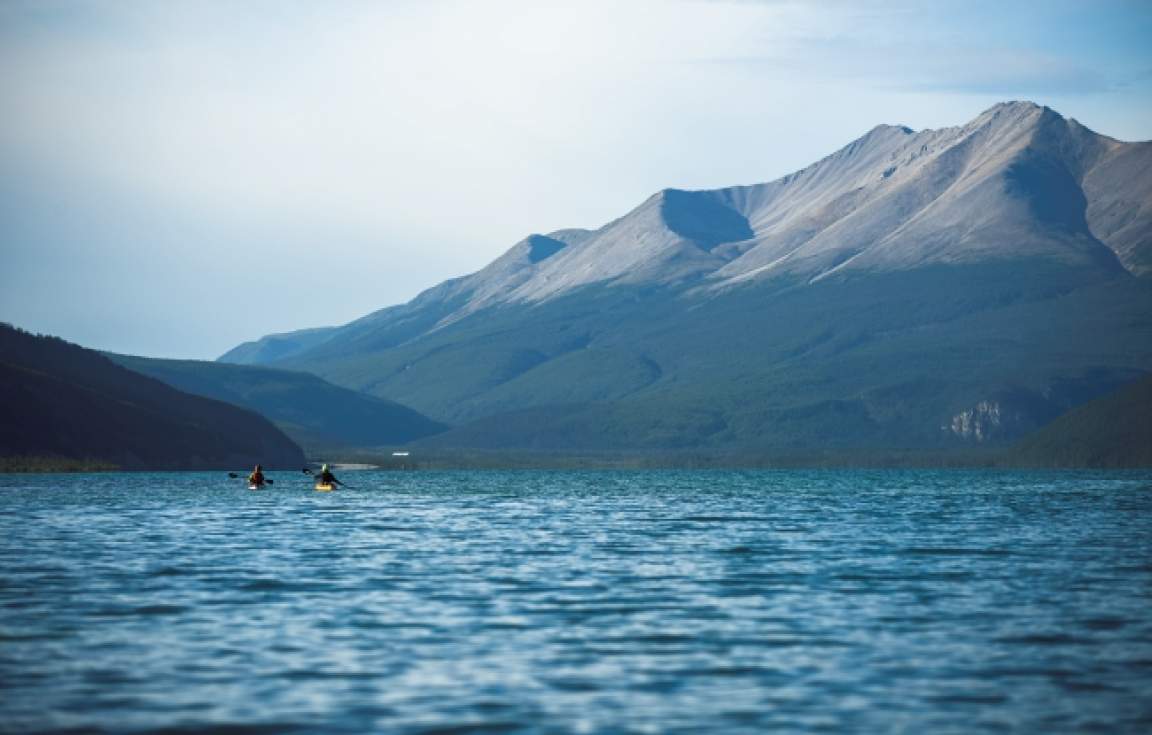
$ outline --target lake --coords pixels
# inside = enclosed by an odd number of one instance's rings
[[[344,472],[348,490],[317,494],[303,474],[271,473],[275,486],[256,492],[221,473],[0,475],[0,731],[7,732],[479,733],[716,732],[1147,732],[1152,730],[1152,472],[842,471]]]

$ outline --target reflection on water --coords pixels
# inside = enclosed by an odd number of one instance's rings
[[[354,473],[357,490],[314,494],[305,477],[272,474],[276,488],[252,493],[218,473],[0,477],[0,732],[193,731],[224,727],[230,732],[760,732],[768,729],[878,731],[1148,732],[1152,718],[1152,473],[836,472]]]

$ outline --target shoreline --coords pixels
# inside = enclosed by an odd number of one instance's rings
[[[467,450],[409,451],[408,455],[397,457],[388,450],[351,449],[330,449],[309,456],[308,464],[328,463],[335,471],[406,471],[553,470],[805,470],[838,469],[881,470],[885,469],[1032,470],[1129,470],[1152,469],[1146,465],[1106,465],[1050,461],[1042,463],[1018,461],[1010,448],[957,450],[862,450],[790,452],[679,452],[657,451],[585,452]],[[248,467],[122,467],[101,460],[52,457],[0,457],[0,474],[61,474],[123,472],[178,472],[247,471]],[[268,472],[299,472],[298,468],[269,467]]]

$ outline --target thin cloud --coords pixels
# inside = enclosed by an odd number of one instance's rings
[[[1041,54],[1003,50],[996,52],[981,50],[976,54],[953,50],[945,54],[934,55],[914,77],[895,86],[910,91],[939,90],[983,95],[1030,96],[1101,94],[1116,90],[1116,84],[1100,71],[1063,59]]]
[[[1134,82],[1142,75],[1133,70],[1130,58],[1107,69],[1090,59],[1082,46],[1055,50],[1042,47],[1036,35],[1015,38],[1001,30],[981,31],[987,19],[970,8],[957,8],[955,14],[918,12],[908,3],[830,3],[790,17],[789,31],[751,47],[733,48],[706,58],[685,59],[686,63],[746,68],[763,77],[801,79],[818,84],[838,83],[867,84],[886,89],[918,93],[929,92],[1011,96],[1084,95],[1108,93]],[[1152,54],[1144,51],[1135,62],[1139,66],[1152,59]]]

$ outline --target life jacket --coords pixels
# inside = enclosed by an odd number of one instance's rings
[[[249,484],[259,486],[265,484],[265,480],[264,475],[260,472],[254,472],[248,477]]]

